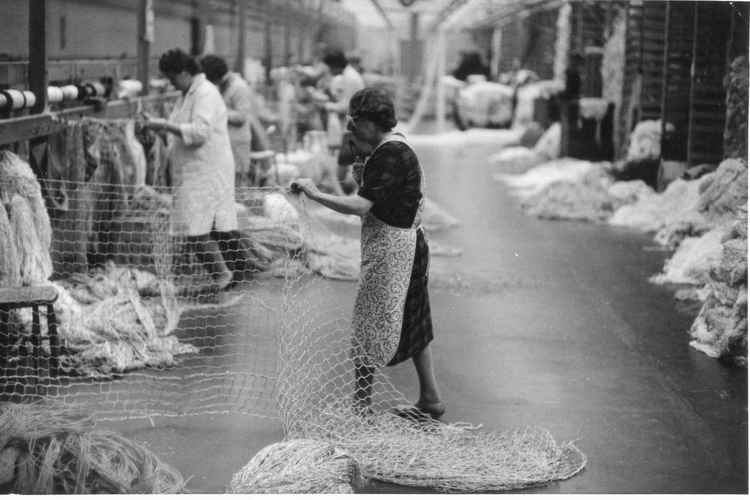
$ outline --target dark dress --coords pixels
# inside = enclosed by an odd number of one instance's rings
[[[408,145],[401,142],[391,141],[380,146],[369,159],[362,180],[358,194],[374,203],[370,212],[381,221],[389,225],[404,228],[412,227],[418,214],[423,195],[421,191],[421,171],[416,154]],[[428,292],[429,247],[423,230],[420,226],[417,232],[415,255],[405,304],[401,335],[396,353],[387,365],[392,366],[408,359],[421,352],[433,338],[433,332]]]

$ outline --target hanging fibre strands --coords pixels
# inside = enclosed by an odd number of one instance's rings
[[[0,286],[5,287],[17,286],[20,285],[20,278],[18,261],[13,230],[3,203],[0,202]]]
[[[38,284],[45,281],[52,274],[52,264],[49,253],[52,233],[50,221],[41,192],[41,188],[29,165],[18,156],[8,151],[0,151],[0,202],[4,202],[8,208],[7,216],[14,234],[15,254],[22,285]]]
[[[44,246],[35,230],[34,215],[27,199],[17,194],[12,197],[10,204],[10,220],[13,231],[22,286],[44,283],[52,274],[52,264],[49,251],[49,245]]]

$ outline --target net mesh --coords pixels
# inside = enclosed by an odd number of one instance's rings
[[[0,286],[46,287],[58,296],[50,307],[30,303],[0,309],[0,401],[35,402],[82,411],[98,420],[224,413],[234,413],[279,419],[288,439],[315,439],[343,448],[356,460],[365,476],[401,484],[460,491],[489,491],[525,487],[569,477],[581,470],[586,458],[571,444],[558,445],[548,432],[535,428],[496,433],[468,425],[407,418],[392,409],[410,404],[382,370],[370,365],[362,347],[351,337],[350,312],[326,301],[326,286],[335,286],[335,280],[357,280],[359,269],[358,225],[349,218],[332,219],[277,187],[235,189],[239,231],[200,239],[180,235],[170,224],[175,191],[158,180],[168,177],[154,137],[146,150],[127,121],[74,123],[46,150],[54,167],[40,185],[27,162],[7,151],[0,151],[0,234],[14,249],[0,254]],[[375,372],[364,397],[356,375],[365,367]]]
[[[308,295],[315,294],[315,288],[305,284],[284,295],[279,352],[280,366],[277,398],[285,435],[291,439],[312,439],[330,443],[346,451],[357,461],[365,477],[403,485],[427,487],[448,491],[495,491],[525,488],[571,477],[585,466],[585,457],[572,443],[558,444],[545,429],[526,428],[500,432],[486,431],[480,427],[460,422],[449,424],[399,410],[410,407],[411,403],[390,381],[386,373],[369,362],[363,348],[351,336],[349,323],[328,311],[314,308]],[[370,385],[363,390],[358,376],[363,366],[375,372]]]

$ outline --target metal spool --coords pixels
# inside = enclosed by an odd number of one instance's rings
[[[22,94],[24,98],[24,102],[23,107],[25,108],[29,108],[33,107],[36,103],[36,96],[32,91],[28,90],[23,90]]]

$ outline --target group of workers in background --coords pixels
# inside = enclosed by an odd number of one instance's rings
[[[166,134],[174,193],[171,215],[171,231],[186,241],[186,250],[199,260],[211,278],[210,291],[218,291],[245,280],[248,260],[241,245],[235,202],[235,188],[238,177],[243,184],[262,186],[269,182],[263,171],[252,165],[252,150],[271,150],[261,119],[264,113],[262,102],[242,76],[229,70],[225,59],[210,54],[198,60],[180,49],[173,49],[162,55],[159,61],[159,72],[181,93],[168,119],[148,117],[143,126]],[[295,88],[292,95],[278,97],[289,107],[281,112],[284,129],[294,129],[296,141],[309,130],[326,128],[330,150],[339,155],[338,163],[341,167],[338,177],[343,181],[347,176],[348,162],[353,160],[340,152],[346,126],[345,119],[351,96],[365,86],[362,76],[341,51],[334,50],[325,54],[318,65],[292,70],[282,76],[286,84],[277,90]]]

